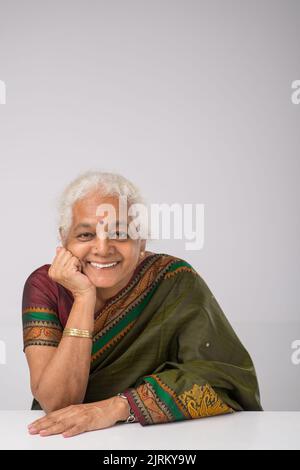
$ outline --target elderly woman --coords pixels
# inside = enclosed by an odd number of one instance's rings
[[[120,422],[138,422],[145,425],[198,418],[244,410],[261,410],[258,385],[254,367],[249,355],[239,340],[205,282],[189,263],[174,256],[146,251],[146,238],[129,236],[128,223],[119,215],[120,199],[126,198],[128,211],[132,204],[143,203],[140,193],[132,183],[117,173],[87,172],[70,184],[63,194],[60,207],[60,233],[62,247],[57,248],[52,264],[39,267],[26,280],[23,295],[23,315],[24,349],[29,366],[32,393],[34,397],[32,409],[43,409],[47,415],[29,425],[29,433],[44,436],[61,433],[66,437],[89,431],[108,427]],[[99,228],[104,221],[98,210],[104,204],[114,208],[118,219],[113,232],[107,222],[99,235]]]

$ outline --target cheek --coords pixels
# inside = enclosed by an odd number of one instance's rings
[[[139,248],[134,245],[135,246],[130,246],[126,248],[123,253],[123,256],[126,266],[131,267],[137,263],[139,259]]]
[[[83,258],[86,252],[87,253],[89,248],[82,243],[81,243],[74,241],[67,243],[66,249],[70,251],[73,255],[79,258]]]
[[[136,250],[135,246],[132,243],[132,241],[128,240],[127,241],[121,242],[120,241],[117,247],[118,251],[123,254],[124,259],[129,259],[133,257],[134,257]]]

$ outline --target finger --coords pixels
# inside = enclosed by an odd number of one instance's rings
[[[38,431],[44,428],[43,427],[43,426],[48,425],[49,422],[53,423],[55,421],[60,417],[66,414],[70,414],[70,416],[72,416],[74,407],[72,405],[55,411],[48,414],[39,419],[34,421],[30,424],[28,425],[28,429],[34,428]]]
[[[82,272],[83,272],[83,263],[81,259],[79,258],[78,257],[79,263],[79,271]]]
[[[75,271],[80,270],[81,264],[81,262],[78,257],[72,256],[66,263],[64,266],[64,269],[67,270]]]
[[[37,421],[35,421],[31,423],[27,426],[29,432],[34,434],[35,433],[39,432],[40,428],[40,423]]]
[[[34,427],[34,426],[36,427],[40,425],[49,419],[51,419],[52,415],[53,414],[49,414],[44,416],[43,417],[38,419],[38,420],[33,421],[28,427]]]
[[[72,257],[73,256],[71,252],[68,250],[65,249],[61,250],[57,256],[56,264],[61,268],[65,266]]]
[[[66,430],[62,433],[62,436],[65,438],[72,437],[79,434],[86,432],[86,429],[81,425],[76,425]]]
[[[68,427],[74,426],[74,421],[68,424],[69,423],[64,421],[60,421],[46,428],[44,428],[38,433],[42,436],[47,436],[51,435],[60,434],[70,428]]]
[[[68,253],[66,249],[62,247],[59,247],[59,250],[57,247],[57,250],[56,255],[52,261],[50,269],[56,268],[56,269],[61,267],[64,263],[65,255]],[[66,257],[69,258],[69,255]]]
[[[41,431],[55,425],[57,421],[53,418],[48,418],[42,421],[38,422],[37,422],[34,424],[29,426],[28,429],[29,433],[32,434],[37,434]]]
[[[58,256],[60,256],[60,257],[53,260],[52,264],[49,269],[48,273],[50,277],[54,277],[59,278],[61,277],[67,263],[72,256],[70,253],[66,252],[63,254]]]
[[[63,255],[67,252],[66,248],[62,247],[57,247],[56,250],[56,254],[55,259],[59,259],[63,257]]]
[[[50,418],[44,421],[37,426],[36,426],[34,430],[30,429],[29,432],[32,434],[39,434],[43,436],[62,433],[64,431],[78,423],[78,417],[74,416],[74,412],[71,416],[67,415],[65,418],[65,415],[59,416],[56,418]]]
[[[77,412],[72,415],[63,418],[58,418],[58,422],[49,426],[49,427],[45,428],[40,431],[40,436],[46,436],[55,434],[59,434],[64,432],[68,432],[69,429],[76,427],[77,431],[82,432],[87,429],[86,424],[86,419],[85,415],[81,416]]]

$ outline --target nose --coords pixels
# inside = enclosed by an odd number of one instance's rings
[[[114,254],[114,247],[111,245],[110,240],[108,237],[100,237],[96,236],[93,243],[92,252],[99,255],[104,258],[113,254]]]

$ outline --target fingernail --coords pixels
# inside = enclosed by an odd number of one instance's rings
[[[28,430],[30,434],[36,434],[38,432],[37,429],[33,428],[29,428]]]

